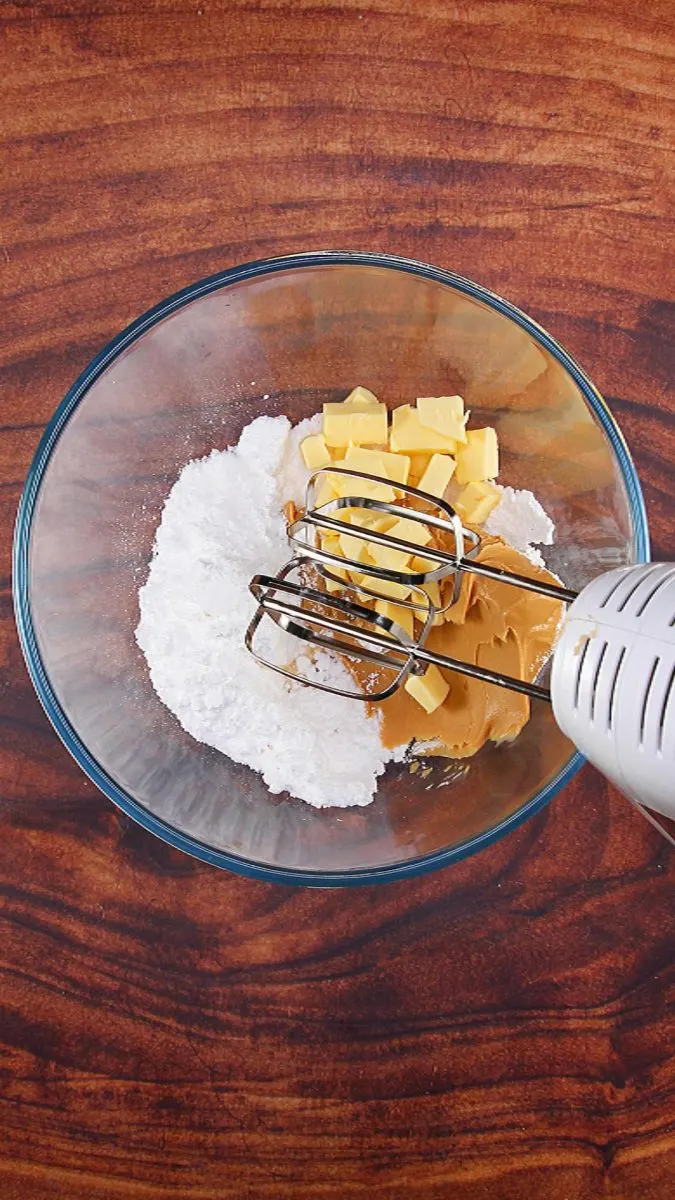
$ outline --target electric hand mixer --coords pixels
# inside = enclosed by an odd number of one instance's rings
[[[429,663],[552,703],[556,723],[584,755],[642,811],[642,805],[675,818],[675,564],[652,564],[623,567],[598,576],[579,593],[549,582],[515,574],[475,559],[482,541],[475,531],[465,528],[451,505],[411,486],[395,484],[403,504],[360,496],[384,480],[364,472],[331,467],[315,472],[308,483],[305,510],[287,528],[295,555],[276,576],[255,575],[249,587],[260,604],[246,634],[247,647],[261,663],[303,683],[362,700],[384,700],[412,674],[423,674]],[[471,572],[570,604],[552,656],[549,688],[442,655],[424,647],[433,619],[458,600],[462,572]],[[272,662],[257,650],[256,633],[265,614],[301,641],[386,669],[393,679],[377,691],[348,690],[300,675],[293,665]],[[390,583],[404,585],[409,598],[395,603],[421,613],[422,630],[414,637],[395,621],[366,606],[362,597],[379,598]],[[327,474],[354,477],[354,493],[316,506],[317,483]],[[374,543],[400,553],[395,569],[361,561],[360,544]],[[325,548],[319,534],[344,534],[347,527],[355,553],[352,560]],[[433,605],[423,585],[453,578],[452,593],[442,609]],[[377,526],[385,516],[412,520],[410,540],[393,536]],[[430,545],[412,539],[418,522],[433,536]],[[425,570],[414,570],[413,556],[422,554]],[[645,813],[669,840],[673,840],[658,822]],[[348,508],[350,525],[338,514]]]

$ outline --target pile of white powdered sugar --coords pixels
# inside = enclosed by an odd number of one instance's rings
[[[259,665],[244,647],[244,633],[256,607],[248,583],[255,573],[275,574],[289,556],[282,506],[289,498],[301,503],[307,476],[298,448],[303,437],[320,427],[321,416],[292,428],[287,418],[262,416],[245,428],[237,446],[188,463],[169,494],[157,533],[147,581],[139,592],[140,620],[136,633],[156,692],[191,736],[259,772],[272,793],[287,792],[317,807],[364,805],[372,800],[387,761],[402,756],[381,746],[378,717],[367,713],[365,704],[299,685]],[[553,526],[531,493],[504,489],[502,501],[485,528],[534,557],[532,542],[552,542]],[[267,619],[259,628],[260,648],[271,660],[290,663],[297,654],[297,643]],[[313,663],[303,662],[303,669],[336,686],[354,686],[344,666],[328,652],[319,651]]]

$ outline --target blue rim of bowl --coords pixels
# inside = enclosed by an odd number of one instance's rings
[[[330,872],[277,868],[209,847],[160,820],[119,787],[88,751],[68,719],[52,689],[39,652],[31,614],[28,583],[30,535],[40,485],[53,450],[67,422],[87,391],[109,365],[148,329],[199,297],[250,279],[287,270],[329,265],[344,266],[360,265],[402,271],[450,287],[488,305],[529,332],[570,373],[607,436],[616,457],[627,492],[633,525],[635,560],[641,562],[649,561],[649,537],[645,504],[635,468],[624,438],[603,398],[578,364],[551,335],[523,312],[491,291],[455,273],[411,259],[365,252],[325,250],[258,260],[225,270],[186,287],[145,312],[108,343],[78,377],[55,412],[42,437],[28,473],[17,514],[13,552],[13,591],[16,620],[23,654],[36,692],[57,734],[85,773],[116,806],[160,839],[202,861],[248,877],[273,882],[319,887],[343,887],[388,882],[420,875],[461,860],[494,843],[540,811],[570,781],[586,760],[575,752],[563,769],[523,806],[499,824],[461,844],[401,863],[372,868]]]

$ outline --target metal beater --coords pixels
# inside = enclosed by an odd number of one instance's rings
[[[368,473],[329,466],[314,473],[308,482],[304,512],[288,523],[288,537],[295,554],[276,576],[256,575],[249,586],[259,605],[246,633],[246,645],[258,661],[288,677],[324,690],[371,702],[387,699],[412,674],[422,674],[430,664],[552,703],[555,718],[566,736],[640,807],[640,802],[675,818],[675,565],[657,564],[620,568],[602,575],[580,593],[475,560],[482,540],[464,525],[450,504],[409,485],[394,484],[406,504],[377,500],[358,493],[373,484],[391,483]],[[553,656],[550,688],[435,653],[424,646],[435,617],[458,600],[462,574],[468,572],[570,604]],[[256,633],[265,615],[301,641],[389,670],[392,681],[375,691],[347,690],[301,676],[289,663],[273,663],[257,650]],[[387,568],[332,552],[321,545],[320,532],[338,535],[348,532],[355,550],[369,542],[401,553],[400,569]],[[362,598],[386,599],[387,584],[403,585],[408,595],[394,604],[420,613],[421,629],[413,638],[395,621],[367,607]],[[354,493],[316,506],[317,486],[327,474],[353,477]],[[368,523],[379,516],[412,521],[409,538],[392,536]],[[452,594],[441,607],[434,606],[423,586],[452,578]],[[349,508],[361,521],[347,524],[338,514]],[[412,557],[423,558],[426,570],[410,570]],[[419,542],[412,539],[418,527],[427,531]]]

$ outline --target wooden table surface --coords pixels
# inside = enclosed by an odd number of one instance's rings
[[[85,779],[53,734],[29,683],[14,630],[10,594],[10,540],[21,485],[43,426],[71,381],[102,344],[139,312],[188,282],[248,258],[318,247],[377,249],[423,258],[479,280],[531,312],[580,359],[611,403],[635,454],[649,511],[655,557],[675,558],[675,428],[673,390],[673,0],[558,0],[553,3],[451,0],[5,0],[0,11],[3,154],[0,196],[0,269],[2,280],[0,719],[0,1196],[5,1200],[158,1200],[162,1197],[328,1200],[365,1194],[447,1200],[669,1200],[675,1193],[675,857],[656,833],[589,768],[535,820],[471,861],[410,883],[342,892],[296,890],[234,878],[170,850],[123,818]]]

